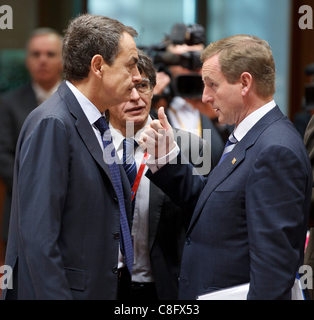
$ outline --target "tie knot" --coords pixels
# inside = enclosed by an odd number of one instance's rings
[[[128,139],[124,139],[123,142],[123,149],[125,153],[125,154],[129,155],[132,154],[132,155],[134,154],[134,150],[139,146],[137,142],[133,139],[132,138]]]
[[[101,134],[103,136],[105,132],[109,130],[109,126],[105,118],[103,117],[100,118],[94,123],[96,127],[97,127]]]
[[[229,136],[228,141],[230,141],[231,144],[235,144],[239,142],[238,141],[235,137],[233,133]]]
[[[230,152],[231,152],[238,142],[238,141],[235,137],[233,133],[229,136],[229,137],[225,146],[225,148],[221,158],[218,165],[218,167]]]

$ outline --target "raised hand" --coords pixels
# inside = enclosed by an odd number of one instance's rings
[[[145,150],[156,159],[162,158],[171,152],[175,147],[174,136],[172,128],[169,122],[162,106],[158,111],[159,120],[154,120],[150,125],[145,128],[144,132],[140,135],[139,143],[142,149]]]

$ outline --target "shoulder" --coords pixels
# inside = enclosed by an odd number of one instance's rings
[[[34,91],[31,84],[28,84],[21,87],[8,92],[2,95],[0,99],[1,102],[11,101],[13,100],[20,99],[28,95],[35,95]]]
[[[270,168],[282,168],[286,164],[293,163],[299,167],[303,167],[307,172],[309,168],[309,158],[305,146],[301,137],[290,120],[287,117],[284,116],[264,126],[262,130],[256,129],[258,132],[254,134],[254,126],[251,133],[247,135],[255,136],[253,145],[247,151],[250,155],[250,159],[257,165],[266,165]]]
[[[40,133],[38,132],[46,133],[50,131],[54,131],[63,128],[62,130],[68,131],[68,127],[72,126],[71,117],[66,105],[62,99],[56,94],[38,107],[36,108],[29,114],[24,123],[21,132],[20,137],[23,141],[27,137],[35,132]]]

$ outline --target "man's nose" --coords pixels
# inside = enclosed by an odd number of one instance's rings
[[[140,96],[136,88],[133,88],[131,94],[131,100],[136,101],[134,100],[139,100],[140,98]]]
[[[206,104],[207,103],[212,103],[214,102],[214,98],[213,97],[211,93],[210,95],[209,89],[208,91],[206,87],[205,87],[203,92],[202,101],[202,102]]]
[[[48,60],[48,56],[47,55],[42,53],[42,54],[39,55],[38,61],[41,63],[46,63]]]
[[[140,83],[142,82],[142,78],[138,69],[138,67],[136,67],[134,72],[133,79],[132,78],[133,83]]]

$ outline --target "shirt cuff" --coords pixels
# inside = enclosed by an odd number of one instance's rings
[[[180,149],[176,142],[173,143],[175,143],[175,147],[170,153],[165,156],[158,159],[153,158],[155,157],[150,156],[146,164],[153,174],[157,172],[159,170],[164,166],[173,160],[179,155],[180,151]]]

